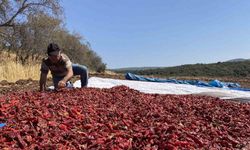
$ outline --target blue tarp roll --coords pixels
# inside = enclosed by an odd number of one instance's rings
[[[179,84],[184,84],[195,85],[201,87],[213,87],[222,88],[226,88],[234,90],[246,91],[250,91],[250,89],[245,88],[241,88],[239,84],[237,83],[226,82],[222,82],[218,80],[213,80],[209,82],[206,82],[198,80],[183,80],[169,79],[165,79],[153,78],[145,77],[138,75],[137,75],[130,73],[126,73],[125,76],[126,79],[131,80],[141,81],[158,82],[163,82]]]
[[[0,128],[4,127],[6,124],[4,123],[0,123]]]

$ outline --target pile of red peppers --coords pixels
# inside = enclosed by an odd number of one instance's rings
[[[14,93],[10,93],[0,97],[0,122],[5,124],[0,130],[0,149],[101,149],[134,149],[153,150],[168,149],[170,150],[179,149],[245,149],[250,148],[250,104],[223,100],[216,98],[204,96],[184,95],[175,95],[145,94],[124,86],[119,86],[109,89],[88,88],[76,89],[65,89],[54,92],[31,92],[33,91]]]

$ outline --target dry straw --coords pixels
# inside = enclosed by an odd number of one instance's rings
[[[19,63],[17,63],[9,61],[0,64],[0,73],[1,71],[0,77],[0,81],[2,80],[6,80],[10,82],[14,82],[20,79],[28,79],[30,78],[34,80],[38,80],[40,75],[40,66],[39,64],[33,65],[22,65]]]
[[[1,60],[0,65],[0,81],[5,80],[9,81],[10,82],[14,82],[21,79],[28,79],[39,80],[40,74],[40,64],[30,64],[22,65],[22,64],[15,61],[15,54],[8,53],[4,51],[3,51],[1,52],[0,53]]]

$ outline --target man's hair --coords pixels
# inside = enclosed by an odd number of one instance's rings
[[[55,43],[50,43],[47,48],[47,54],[50,55],[50,53],[57,51],[60,51],[61,50],[57,44]]]

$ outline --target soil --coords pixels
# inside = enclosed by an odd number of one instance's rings
[[[30,79],[24,80],[22,79],[15,82],[9,82],[5,80],[0,81],[0,96],[11,92],[30,91],[38,91],[39,89],[39,81],[37,80]],[[94,74],[90,74],[90,77],[96,76],[99,77],[108,78],[121,79],[125,79],[123,75],[116,75],[96,73]],[[53,85],[52,80],[51,78],[48,78],[47,83],[48,87],[49,86]],[[74,81],[79,80],[79,77],[76,76],[71,79],[72,82],[76,82]]]

